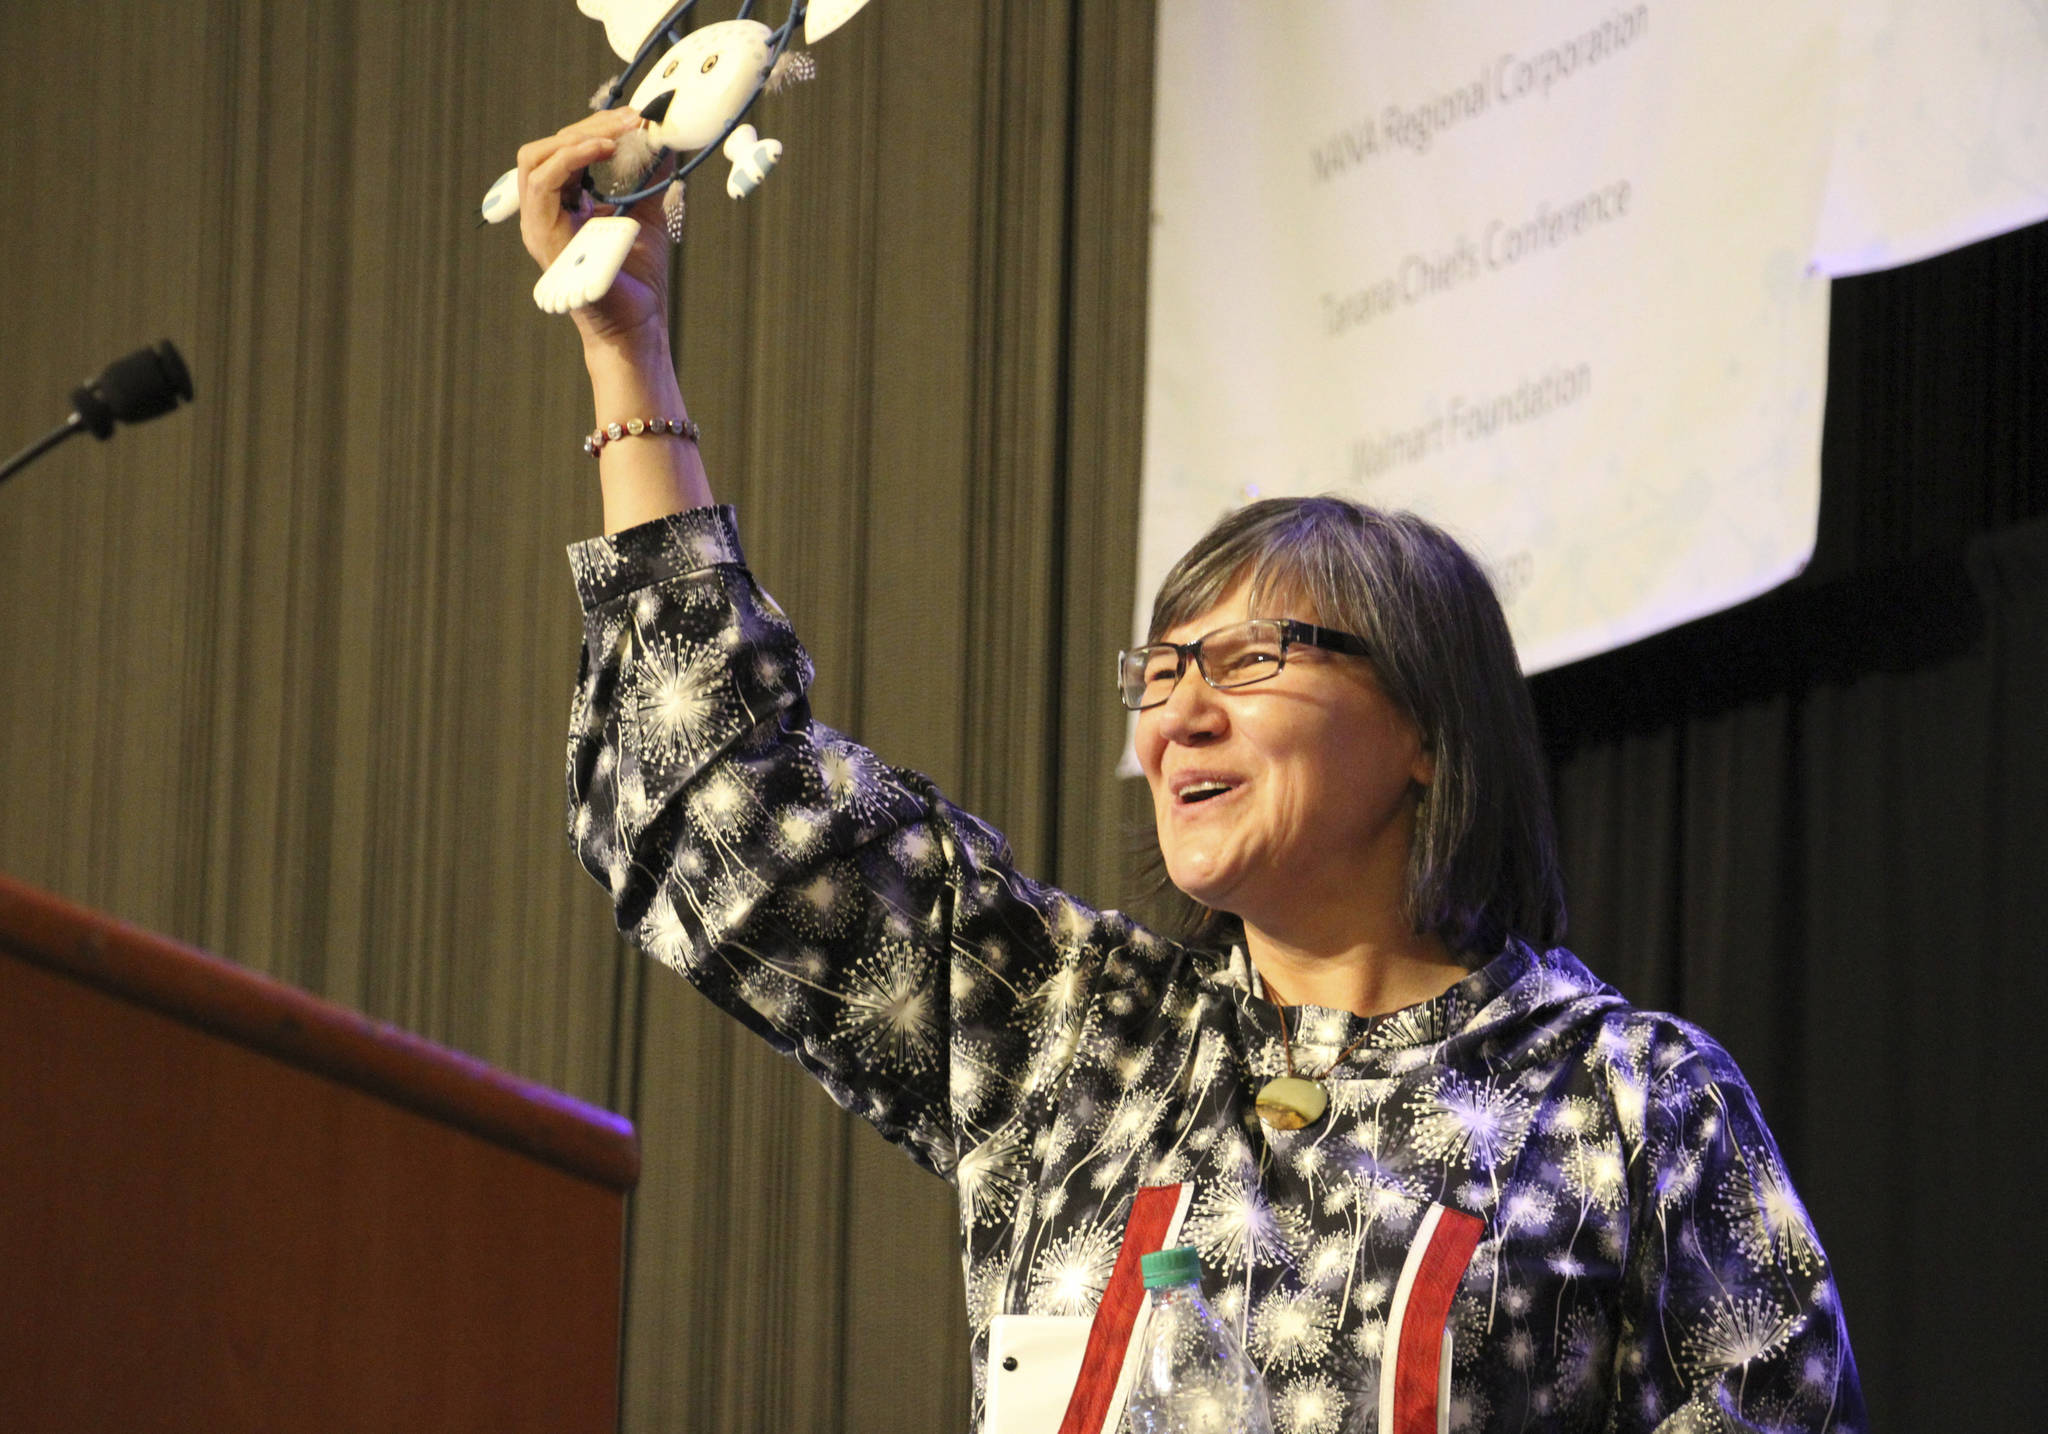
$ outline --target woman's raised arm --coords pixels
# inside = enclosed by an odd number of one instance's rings
[[[635,420],[687,418],[675,371],[668,327],[669,248],[656,197],[635,207],[641,231],[616,281],[597,303],[573,310],[592,386],[594,426]],[[526,248],[545,269],[595,212],[580,182],[587,167],[616,153],[621,139],[641,122],[629,108],[599,112],[521,148],[518,157],[521,232]],[[598,459],[606,532],[614,532],[714,501],[697,445],[681,435],[666,433],[605,444]]]

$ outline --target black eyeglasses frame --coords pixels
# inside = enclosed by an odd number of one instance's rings
[[[1168,701],[1192,662],[1206,684],[1219,691],[1233,690],[1268,680],[1284,669],[1288,649],[1295,645],[1310,646],[1347,655],[1369,658],[1373,650],[1364,640],[1351,633],[1288,618],[1254,618],[1222,626],[1185,643],[1160,642],[1118,652],[1117,677],[1120,704],[1129,711],[1144,711]],[[1279,656],[1270,668],[1242,681],[1219,681],[1211,674],[1203,656],[1203,644],[1218,636],[1256,625],[1269,625],[1279,629]],[[1145,668],[1153,657],[1170,650],[1175,655],[1174,677],[1162,696],[1150,702],[1142,700],[1144,689],[1151,684],[1144,679]],[[1136,682],[1131,678],[1135,662]]]

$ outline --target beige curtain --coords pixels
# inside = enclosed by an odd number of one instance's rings
[[[891,1430],[959,1427],[969,1389],[950,1194],[612,936],[604,895],[576,869],[560,833],[562,726],[578,631],[562,546],[599,524],[592,470],[575,445],[591,418],[570,331],[530,307],[531,266],[510,231],[472,229],[475,202],[521,141],[571,119],[617,62],[570,0],[395,4],[110,3],[7,7],[0,182],[0,450],[13,451],[64,416],[69,387],[118,352],[170,336],[192,364],[199,403],[104,445],[77,439],[0,490],[0,868],[631,1115],[641,1130],[647,1170],[633,1205],[625,1373],[628,1429]],[[882,0],[818,48],[819,80],[762,104],[760,124],[788,146],[781,170],[743,206],[726,200],[717,164],[694,186],[677,310],[684,381],[720,495],[738,504],[753,563],[812,645],[819,716],[924,771],[1007,830],[1025,864],[1097,902],[1119,899],[1139,797],[1111,775],[1124,730],[1106,676],[1130,617],[1140,430],[1152,6],[1114,0]]]

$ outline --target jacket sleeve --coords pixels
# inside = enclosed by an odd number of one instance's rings
[[[921,1163],[949,1177],[975,1148],[1015,1141],[1021,1115],[1065,1073],[1098,997],[1132,1002],[1153,983],[1140,969],[1162,942],[1016,874],[1001,835],[942,799],[922,776],[898,769],[811,718],[805,694],[812,668],[786,619],[745,569],[730,508],[694,510],[572,548],[586,631],[568,750],[569,833],[583,865],[610,890],[620,931],[813,1074],[841,1105],[868,1119]]]
[[[1623,1290],[1613,1429],[1632,1431],[1863,1431],[1865,1410],[1834,1277],[1751,1091],[1729,1055],[1701,1030],[1670,1021],[1651,1038],[1641,1114],[1643,1136]]]

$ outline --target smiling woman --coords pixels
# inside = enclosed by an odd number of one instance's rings
[[[1297,612],[1355,635],[1354,672],[1392,713],[1363,704],[1361,734],[1399,718],[1392,733],[1363,751],[1340,735],[1310,775],[1342,785],[1341,761],[1385,754],[1385,741],[1418,740],[1422,750],[1408,786],[1399,849],[1403,877],[1375,889],[1379,909],[1408,932],[1434,934],[1452,953],[1494,950],[1509,933],[1546,947],[1564,934],[1565,908],[1533,712],[1498,602],[1483,571],[1452,538],[1412,514],[1385,514],[1342,499],[1328,497],[1257,502],[1223,518],[1168,574],[1154,603],[1152,637],[1205,628],[1211,615]],[[1199,934],[1212,941],[1229,934],[1232,906],[1203,900],[1213,913]],[[1199,736],[1181,746],[1210,751],[1217,741]],[[1149,727],[1155,739],[1181,724],[1164,720]],[[1227,709],[1257,721],[1253,708],[1231,703]],[[1140,759],[1144,761],[1148,727],[1140,717]],[[1333,665],[1317,654],[1310,671]],[[1162,845],[1169,828],[1161,808]]]
[[[732,510],[716,507],[693,440],[673,427],[605,446],[598,460],[610,533],[572,549],[586,633],[569,746],[570,831],[585,866],[610,889],[620,927],[957,1191],[975,1361],[975,1421],[993,1431],[1116,1429],[1141,1254],[1175,1243],[1199,1248],[1209,1296],[1263,1369],[1282,1431],[1861,1428],[1861,1398],[1830,1271],[1745,1081],[1713,1039],[1674,1017],[1636,1010],[1555,944],[1565,919],[1532,719],[1497,600],[1472,558],[1426,522],[1333,499],[1271,500],[1230,515],[1173,570],[1155,610],[1151,643],[1118,664],[1170,876],[1214,913],[1196,939],[1177,942],[1030,880],[993,829],[810,715],[810,659],[745,566]],[[599,416],[682,412],[666,335],[659,236],[644,237],[602,305],[577,311]],[[598,117],[521,153],[525,234],[545,266],[574,234],[559,198],[625,121]]]
[[[1178,683],[1138,717],[1136,751],[1153,793],[1159,846],[1173,885],[1226,920],[1235,919],[1255,966],[1301,1001],[1375,1014],[1383,993],[1356,984],[1378,982],[1419,956],[1429,968],[1449,967],[1448,953],[1434,933],[1418,933],[1406,915],[1405,874],[1419,794],[1428,787],[1434,764],[1413,721],[1385,694],[1365,658],[1303,644],[1283,664],[1284,646],[1254,684],[1219,687],[1212,681]],[[1212,630],[1210,623],[1251,613],[1250,583],[1241,580],[1211,609],[1167,635],[1200,629],[1231,635],[1239,625]]]

